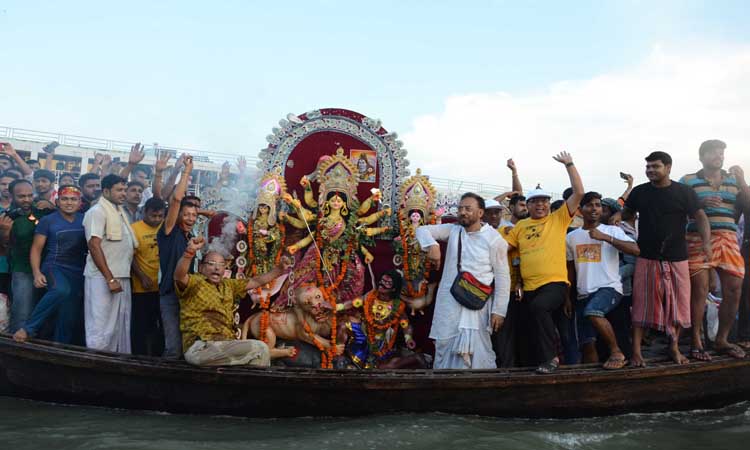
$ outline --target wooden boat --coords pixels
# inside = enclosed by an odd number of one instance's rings
[[[4,394],[47,401],[178,413],[215,414],[253,417],[350,416],[404,412],[433,412],[511,417],[582,417],[625,413],[710,408],[750,399],[750,358],[739,360],[718,356],[711,362],[695,362],[682,366],[663,361],[651,360],[647,368],[606,371],[592,365],[568,366],[551,375],[536,375],[529,369],[453,371],[427,370],[376,371],[346,371],[313,369],[222,367],[200,368],[179,362],[109,353],[39,341],[16,343],[6,334],[0,337],[0,385]]]

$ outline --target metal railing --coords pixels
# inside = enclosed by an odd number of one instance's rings
[[[0,126],[0,138],[10,138],[27,141],[44,142],[56,141],[66,146],[128,153],[135,141],[129,141],[106,139],[59,133]],[[453,195],[465,192],[474,192],[486,198],[491,198],[497,195],[512,190],[507,186],[437,177],[430,177],[430,180],[439,192]],[[196,161],[220,165],[225,161],[233,161],[240,155],[233,153],[229,153],[185,148],[164,146],[157,144],[145,145],[147,151],[154,152],[157,148],[159,152],[169,152],[174,156],[184,153],[192,154]],[[259,160],[256,155],[245,155],[249,167],[254,167]],[[560,196],[557,194],[552,195],[556,198]]]

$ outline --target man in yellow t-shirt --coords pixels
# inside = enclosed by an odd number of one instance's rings
[[[526,197],[529,218],[519,221],[511,231],[504,236],[510,247],[517,249],[520,255],[520,270],[523,281],[522,299],[528,309],[537,350],[538,372],[546,374],[555,371],[559,365],[555,344],[557,332],[551,313],[564,303],[568,288],[566,253],[566,236],[568,227],[572,221],[584,192],[581,179],[570,155],[566,151],[554,156],[555,160],[565,165],[570,180],[573,193],[566,201],[566,206],[550,213],[550,195],[538,188],[530,192]]]
[[[161,355],[163,344],[163,333],[161,329],[158,276],[159,270],[159,253],[156,237],[158,231],[163,221],[165,212],[165,202],[158,198],[150,198],[144,206],[144,219],[134,223],[131,226],[139,246],[135,251],[131,269],[132,292],[131,329],[131,345],[133,354],[156,356]]]

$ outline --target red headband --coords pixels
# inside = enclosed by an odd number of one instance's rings
[[[79,197],[81,196],[81,192],[77,187],[71,186],[67,186],[63,188],[58,192],[58,196],[70,195]]]

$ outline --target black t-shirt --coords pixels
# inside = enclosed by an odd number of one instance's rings
[[[160,295],[167,295],[174,292],[174,272],[178,263],[188,246],[188,242],[192,235],[183,231],[177,223],[168,235],[164,232],[164,226],[160,227],[157,233],[157,243],[159,250],[161,277],[159,285],[159,291]],[[189,272],[192,272],[192,262],[191,264]]]
[[[673,180],[669,186],[661,188],[656,187],[649,183],[642,184],[634,188],[625,203],[625,207],[638,212],[638,244],[640,248],[640,256],[648,259],[672,261],[682,261],[688,259],[687,247],[685,236],[688,216],[692,216],[701,208],[697,196],[692,188]]]

